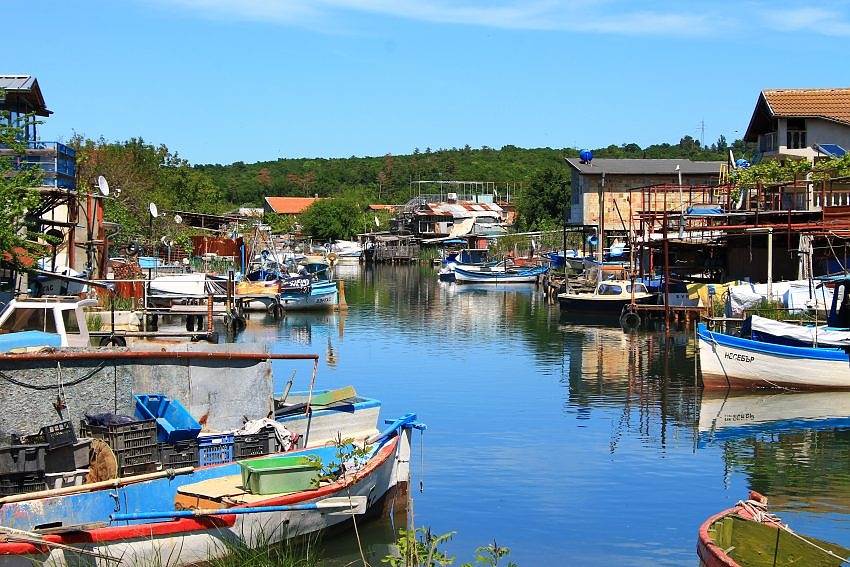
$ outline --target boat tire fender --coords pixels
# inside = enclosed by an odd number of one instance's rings
[[[126,341],[123,337],[117,336],[107,336],[101,338],[99,342],[99,346],[109,346],[126,347]]]
[[[621,315],[620,320],[621,327],[625,330],[630,331],[635,330],[639,327],[641,323],[641,319],[639,315],[635,312],[626,312]]]

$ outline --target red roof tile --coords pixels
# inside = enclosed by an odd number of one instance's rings
[[[776,117],[817,117],[850,125],[850,88],[833,88],[831,89],[774,89],[764,90],[762,93],[772,114]]]

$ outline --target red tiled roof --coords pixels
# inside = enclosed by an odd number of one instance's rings
[[[268,205],[275,213],[282,214],[299,214],[305,210],[318,199],[317,198],[287,197],[266,197],[265,200]]]
[[[829,89],[766,89],[762,93],[771,113],[776,117],[818,117],[850,125],[850,88],[833,88]]]

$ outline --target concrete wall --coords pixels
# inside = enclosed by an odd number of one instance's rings
[[[173,351],[204,350],[235,352],[248,352],[256,349],[255,345],[176,343],[137,359],[103,359],[96,353],[104,351],[76,349],[70,351],[91,353],[90,357],[82,359],[25,359],[12,355],[0,356],[0,444],[8,443],[10,433],[29,434],[38,432],[42,426],[70,419],[76,429],[85,413],[116,413],[134,416],[135,409],[133,394],[163,394],[180,401],[195,419],[206,422],[206,428],[215,432],[241,428],[243,416],[251,419],[266,417],[272,405],[273,381],[270,361],[194,358],[180,357]],[[66,406],[61,415],[53,406],[60,397]],[[130,349],[107,349],[112,352]]]

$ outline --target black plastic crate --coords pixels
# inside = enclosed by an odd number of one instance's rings
[[[20,494],[39,491],[47,489],[45,473],[39,473],[13,474],[8,474],[0,476],[0,496],[7,496],[15,494]]]
[[[159,460],[163,468],[176,468],[190,466],[196,467],[199,466],[199,449],[197,439],[188,440],[171,443],[160,443],[158,447],[159,451]]]
[[[48,449],[45,458],[45,471],[48,473],[58,473],[88,468],[90,459],[91,438],[81,438],[70,445],[54,448],[56,449]]]
[[[233,456],[235,460],[252,457],[266,455],[277,452],[278,448],[277,438],[273,427],[266,427],[255,434],[235,435],[234,439]]]
[[[114,451],[123,451],[157,446],[157,429],[156,420],[150,419],[115,425],[101,426],[88,424],[84,419],[80,424],[80,436],[97,438],[105,440]]]
[[[43,474],[45,471],[45,455],[48,445],[45,443],[41,444],[21,445],[13,445],[0,447],[0,474],[4,475],[13,474],[36,473]]]
[[[41,428],[40,436],[48,445],[50,450],[61,447],[72,445],[78,440],[72,424],[69,420],[59,423],[47,426]]]
[[[113,450],[119,469],[125,468],[129,468],[141,465],[146,465],[151,463],[158,464],[159,459],[158,448],[156,445],[122,450]]]

